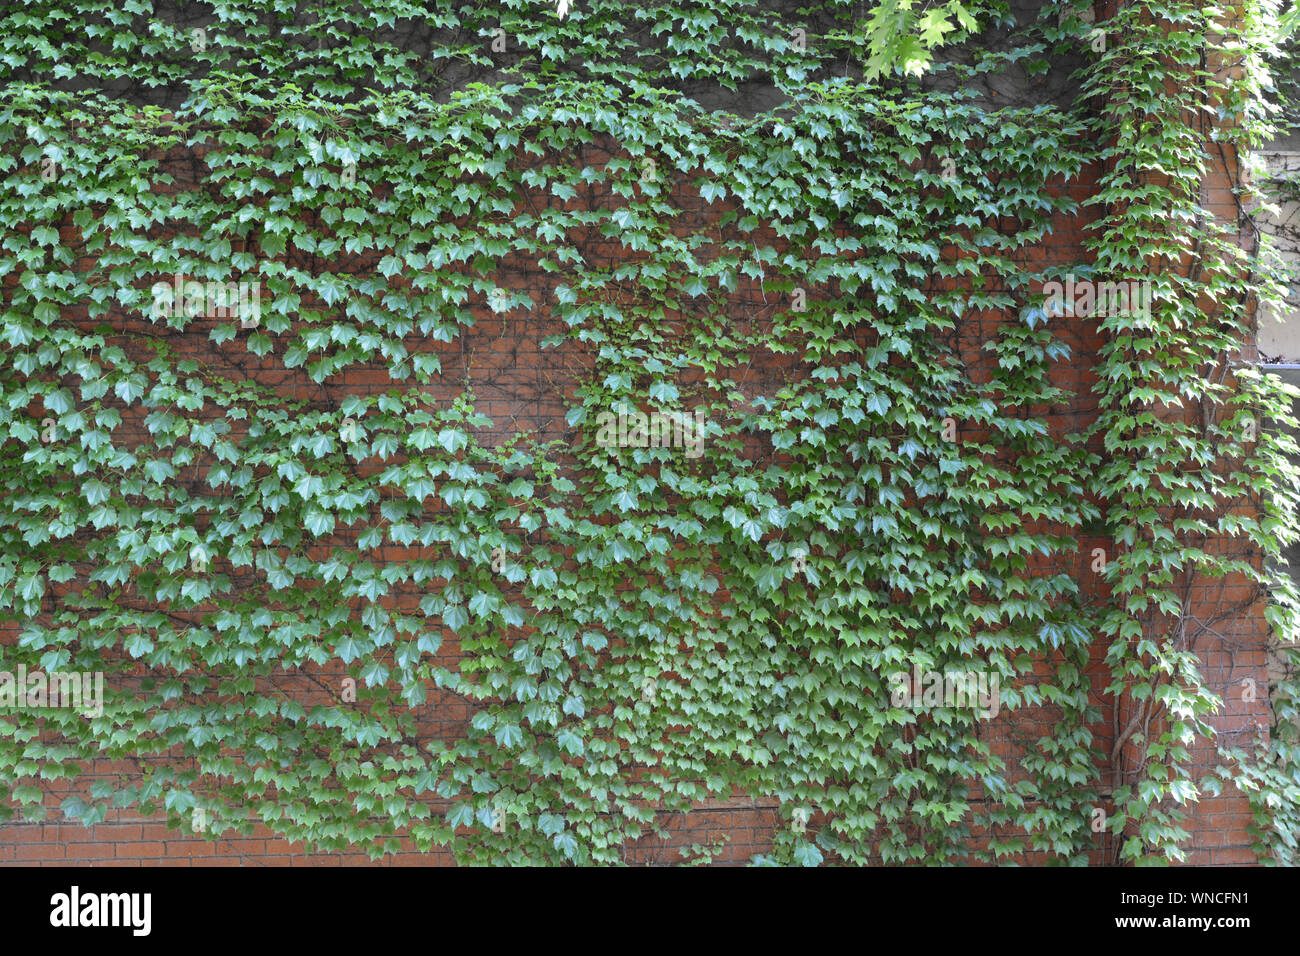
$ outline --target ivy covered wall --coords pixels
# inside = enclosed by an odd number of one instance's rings
[[[566,3],[312,5],[37,3],[6,11],[0,49],[7,94],[0,116],[0,299],[6,348],[0,389],[0,670],[104,675],[102,708],[0,708],[0,849],[20,859],[179,857],[198,852],[275,863],[305,851],[402,861],[1120,862],[1289,860],[1295,781],[1284,726],[1292,689],[1267,686],[1264,651],[1289,633],[1289,591],[1264,568],[1293,527],[1288,450],[1254,424],[1285,403],[1250,367],[1254,299],[1270,291],[1238,212],[1238,150],[1265,128],[1259,96],[1271,11],[1221,12],[1165,3],[1110,10],[958,4],[894,22],[851,3]],[[997,694],[978,706],[900,695],[896,674],[976,676]],[[1145,289],[1149,308],[1061,310],[1051,284]]]

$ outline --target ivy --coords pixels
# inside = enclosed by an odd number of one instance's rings
[[[1002,4],[881,5],[869,16],[833,0],[796,9],[750,2],[466,5],[291,3],[35,3],[4,15],[0,125],[0,266],[5,360],[0,365],[0,619],[12,626],[0,667],[105,673],[103,713],[0,714],[0,814],[39,818],[52,791],[66,816],[90,825],[125,807],[213,836],[264,826],[319,850],[449,847],[462,862],[618,863],[692,807],[744,794],[779,808],[773,850],[755,863],[1084,862],[1096,844],[1092,811],[1110,798],[1123,861],[1182,859],[1187,806],[1215,782],[1195,777],[1191,750],[1221,703],[1202,675],[1192,587],[1227,575],[1282,592],[1270,614],[1290,628],[1286,589],[1258,560],[1288,541],[1295,502],[1287,439],[1245,423],[1288,419],[1283,391],[1234,359],[1262,280],[1234,233],[1199,204],[1218,138],[1242,145],[1263,134],[1258,93],[1204,65],[1218,55],[1262,57],[1271,20],[1257,8],[1231,46],[1208,10],[1171,3],[1121,8],[1084,64],[1077,105],[994,107],[941,83],[1089,50],[1089,29],[1067,4],[1018,26]],[[1079,337],[1044,305],[1042,257],[1090,162],[1102,168],[1083,275],[1154,284],[1153,315],[1104,317],[1094,386],[1068,377]],[[542,349],[577,368],[558,433],[516,428],[486,413],[469,346],[491,322],[526,322]],[[1225,749],[1221,777],[1258,793],[1265,854],[1295,805],[1294,742],[1281,726],[1263,760]],[[970,707],[911,708],[894,700],[891,674],[959,670],[997,679],[1004,740]],[[780,96],[770,110],[714,109],[697,92],[758,81]],[[1081,541],[1111,550],[1103,594],[1080,573]],[[1093,678],[1099,655],[1123,735],[1105,736]],[[1084,403],[1097,415],[1065,429],[1060,411]],[[94,774],[98,760],[131,762],[132,774]],[[708,843],[680,855],[707,862],[722,848]]]

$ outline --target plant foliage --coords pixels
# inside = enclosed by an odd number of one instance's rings
[[[1203,676],[1202,640],[1268,591],[1272,627],[1292,634],[1294,593],[1264,562],[1294,535],[1293,443],[1251,423],[1288,419],[1289,396],[1238,358],[1255,297],[1269,292],[1236,228],[1202,206],[1203,183],[1222,158],[1268,131],[1260,87],[1277,11],[1249,2],[1234,31],[1200,1],[1128,4],[1096,26],[1062,3],[1019,25],[1003,3],[764,4],[746,0],[540,3],[342,2],[33,0],[0,16],[0,303],[5,351],[0,368],[0,619],[12,625],[1,666],[107,674],[104,713],[0,713],[0,812],[37,819],[61,787],[63,814],[91,825],[126,807],[216,836],[261,824],[320,850],[447,846],[463,861],[616,863],[639,838],[664,834],[674,813],[741,793],[780,807],[771,862],[1085,862],[1098,845],[1093,810],[1106,804],[1122,861],[1181,860],[1187,808],[1219,778],[1197,778],[1193,752],[1224,701]],[[494,314],[537,328],[543,345],[581,358],[561,440],[492,420],[446,366]],[[1222,777],[1258,794],[1260,854],[1285,862],[1296,837],[1294,687],[1274,694],[1278,728],[1262,754],[1224,747]],[[1068,375],[1080,335],[1044,309],[1042,283],[1070,272],[1154,283],[1152,315],[1102,317],[1094,382]],[[968,709],[913,711],[891,703],[888,673],[977,667],[1000,678],[1005,740]],[[1032,77],[1064,54],[1086,55],[1077,104],[994,108],[964,82],[1011,69]],[[704,414],[703,452],[601,444],[602,413]],[[260,289],[257,323],[155,308],[155,284],[181,276]],[[1041,248],[1063,218],[1093,214],[1084,263],[1045,267]],[[701,105],[703,88],[742,89],[760,79],[781,104],[756,113]],[[984,30],[1014,36],[997,54],[944,58]],[[1094,542],[1113,555],[1100,590],[1080,557]],[[1250,591],[1239,605],[1197,597],[1224,580]],[[1103,170],[1085,209],[1072,199],[1088,168]],[[1097,413],[1063,429],[1060,410],[1086,405]],[[785,371],[756,387],[750,366]],[[946,93],[917,74],[961,81]]]

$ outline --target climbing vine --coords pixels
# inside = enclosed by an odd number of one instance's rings
[[[260,825],[319,850],[449,847],[462,862],[623,862],[638,841],[669,836],[675,815],[741,794],[777,809],[770,863],[1082,862],[1098,854],[1098,811],[1124,863],[1183,859],[1187,806],[1225,780],[1256,795],[1259,852],[1284,862],[1295,835],[1294,687],[1274,689],[1275,727],[1260,751],[1224,741],[1218,773],[1195,775],[1225,693],[1203,677],[1205,641],[1267,599],[1270,627],[1289,634],[1293,593],[1266,561],[1294,536],[1294,445],[1263,421],[1289,421],[1289,397],[1240,357],[1255,299],[1271,291],[1236,218],[1204,206],[1209,173],[1266,133],[1261,67],[1276,10],[1251,4],[1236,13],[1178,3],[1126,5],[1104,19],[1055,3],[1020,23],[1003,3],[890,7],[919,33],[894,47],[884,5],[613,2],[404,3],[156,3],[35,2],[5,15],[0,48],[0,267],[5,357],[0,366],[0,669],[105,674],[102,709],[0,710],[0,815],[38,820],[50,806],[89,826],[126,807],[214,837]],[[479,349],[496,328],[519,328],[560,380],[542,391],[558,421],[526,427],[488,410]],[[1046,301],[1044,283],[1074,278],[1151,284],[1150,311],[1065,318]],[[1082,61],[1076,103],[999,106],[979,94],[981,79]],[[894,674],[958,671],[995,682],[995,711],[900,701]],[[1091,219],[1078,264],[1049,264],[1042,251],[1062,222]],[[706,99],[760,81],[777,106]],[[1107,555],[1099,588],[1087,568],[1092,545]],[[680,859],[710,860],[720,845],[687,847]],[[1095,166],[1099,184],[1081,206],[1078,186]]]

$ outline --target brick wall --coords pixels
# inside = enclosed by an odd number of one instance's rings
[[[479,409],[495,420],[497,433],[479,437],[490,443],[525,427],[545,439],[566,439],[565,401],[593,361],[581,344],[542,350],[540,340],[563,329],[547,308],[554,303],[555,278],[530,262],[508,258],[500,262],[500,283],[542,304],[533,317],[519,309],[501,316],[476,303],[474,328],[448,344],[412,337],[407,343],[412,352],[436,350],[442,362],[442,383],[426,387],[436,402],[451,402],[467,381],[476,394]],[[259,824],[251,836],[216,839],[166,828],[161,819],[144,819],[127,812],[115,812],[93,829],[57,822],[0,825],[0,861],[21,864],[315,866],[372,865],[361,852],[316,853],[280,839]],[[1261,606],[1243,583],[1230,580],[1198,584],[1193,618],[1206,623],[1192,638],[1206,665],[1206,680],[1224,695],[1227,709],[1214,722],[1229,743],[1267,729],[1269,710],[1266,693],[1250,701],[1234,690],[1247,677],[1266,689],[1266,629]],[[334,408],[349,393],[380,393],[395,385],[383,367],[354,368],[317,385],[299,369],[286,369],[275,353],[261,358],[246,351],[244,336],[217,346],[206,336],[211,323],[197,322],[173,342],[189,357],[229,378],[249,377],[290,395]],[[739,795],[734,800],[711,803],[664,819],[674,835],[671,841],[646,840],[626,850],[629,863],[666,863],[676,858],[673,848],[720,838],[726,842],[718,862],[742,863],[770,847],[776,806]],[[1243,795],[1230,791],[1193,807],[1192,864],[1248,864],[1254,861],[1245,827],[1251,817]],[[1060,333],[1073,349],[1070,362],[1057,364],[1052,378],[1080,396],[1076,406],[1052,410],[1048,418],[1058,436],[1082,429],[1096,412],[1089,390],[1100,341],[1094,324],[1078,320],[1060,323]],[[1067,264],[1087,259],[1081,243],[1087,219],[1060,217],[1047,241],[1023,253],[1033,265]],[[457,736],[472,713],[463,703],[434,691],[420,713],[420,739]],[[1095,700],[1105,717],[1095,731],[1107,753],[1127,718],[1127,703],[1105,696],[1104,647],[1098,646],[1090,666]],[[708,228],[725,208],[703,202],[686,176],[673,194],[683,232]],[[729,306],[740,321],[759,321],[785,306],[750,282],[736,292]],[[989,356],[979,346],[1004,315],[964,327],[961,346],[977,382],[987,380]],[[786,359],[758,357],[741,381],[766,392],[796,370]],[[1229,185],[1236,170],[1217,169],[1207,182],[1209,208],[1230,222],[1238,215]],[[1109,548],[1105,540],[1082,539],[1071,570],[1091,593],[1101,593],[1100,579],[1087,570],[1093,548]],[[317,682],[287,678],[282,686],[308,700],[345,673],[326,667],[311,675]],[[625,254],[622,247],[594,233],[573,240],[591,263]],[[199,158],[177,149],[163,167],[178,180],[174,190],[189,188]],[[420,854],[405,840],[403,851],[386,857],[380,865],[425,865],[450,863],[447,853]],[[140,316],[114,315],[117,343],[130,348],[136,334],[157,330]],[[1000,751],[1014,762],[1018,754],[1002,717],[989,730]],[[1095,175],[1086,175],[1065,187],[1081,203],[1095,187]],[[92,777],[137,774],[135,766],[100,762]],[[613,156],[612,148],[596,144],[579,161],[598,165]],[[1114,842],[1101,833],[1093,863],[1113,860]],[[1214,763],[1213,747],[1203,741],[1194,758],[1201,769]],[[54,788],[48,798],[51,822],[60,818],[57,805],[66,792]],[[1023,710],[1014,716],[1022,728],[1046,717]],[[572,201],[598,207],[608,197],[594,192]],[[413,607],[421,595],[409,588],[394,599]],[[450,640],[442,653],[453,664],[458,653]],[[401,549],[384,548],[385,559],[403,558]],[[363,271],[375,262],[349,262],[348,269]],[[65,240],[76,242],[75,227],[66,226]],[[92,271],[98,264],[87,258],[78,267]],[[379,470],[372,464],[359,466],[363,474]],[[13,640],[12,627],[0,639]]]

